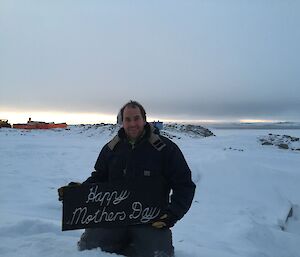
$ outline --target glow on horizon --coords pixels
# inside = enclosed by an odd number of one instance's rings
[[[4,112],[0,112],[0,119],[7,119],[11,124],[22,123],[27,123],[29,117],[34,121],[39,121],[50,122],[61,123],[65,122],[70,125],[74,124],[89,124],[110,123],[116,123],[116,115],[105,114],[93,113],[78,113],[56,112],[47,112],[27,111],[21,112],[8,111]],[[188,119],[184,120],[180,119],[168,119],[148,116],[147,119],[148,122],[156,121],[160,121],[168,123],[211,123],[224,122],[226,121],[214,120],[204,120]]]
[[[242,119],[238,121],[241,123],[267,123],[280,122],[277,120],[270,120],[254,119]]]
[[[146,119],[151,122],[152,121],[160,121],[168,123],[192,123],[190,124],[197,123],[220,123],[229,122],[225,120],[205,119],[206,120],[198,119],[173,119],[167,118],[169,119],[161,118],[153,118],[149,117],[151,118]]]
[[[75,124],[92,124],[107,123],[111,123],[115,124],[117,115],[96,113],[77,113],[59,112],[43,111],[45,112],[31,111],[26,111],[22,112],[14,111],[8,111],[2,112],[1,110],[0,115],[0,119],[7,119],[11,124],[22,123],[26,123],[29,117],[34,121],[40,121],[60,123],[65,122],[70,125]],[[205,123],[203,124],[216,123],[226,123],[230,122],[249,123],[267,123],[278,122],[278,120],[254,119],[227,120],[222,119],[184,119],[160,118],[152,116],[148,116],[146,121],[161,121],[167,123],[183,123],[198,124]]]

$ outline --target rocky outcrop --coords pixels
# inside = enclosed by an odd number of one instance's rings
[[[215,136],[210,130],[199,125],[183,124],[179,124],[176,123],[172,124],[164,124],[164,128],[163,131],[174,132],[179,132],[188,135],[192,137],[204,137]]]
[[[182,139],[184,136],[201,138],[204,137],[214,136],[214,134],[208,129],[201,126],[196,125],[184,124],[179,124],[173,123],[175,124],[164,124],[163,128],[160,132],[160,134],[167,137],[171,139]],[[112,136],[116,134],[120,127],[120,125],[116,124],[108,124],[103,123],[99,124],[87,124],[75,125],[69,126],[73,132],[86,135],[90,137],[95,136],[106,133],[107,135]]]
[[[265,146],[268,145],[272,145],[277,147],[280,149],[290,150],[295,151],[300,151],[300,141],[298,137],[294,137],[287,135],[282,135],[269,133],[267,136],[263,136],[259,137],[259,142],[262,143],[260,144]]]

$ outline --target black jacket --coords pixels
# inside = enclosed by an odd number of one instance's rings
[[[167,197],[165,198],[169,199],[169,195],[172,188],[172,193],[169,202],[168,210],[175,216],[177,220],[181,219],[190,207],[194,196],[195,186],[191,179],[191,172],[182,153],[176,144],[164,136],[158,135],[154,128],[147,123],[145,124],[145,132],[141,139],[136,142],[133,147],[127,139],[123,127],[119,130],[118,135],[103,147],[99,155],[95,165],[95,170],[91,175],[84,183],[91,183],[124,180],[130,180],[145,175],[150,176],[154,176],[165,181]]]

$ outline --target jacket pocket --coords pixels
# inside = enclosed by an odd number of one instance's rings
[[[152,177],[159,177],[161,176],[161,172],[157,169],[146,167],[137,167],[137,169],[135,171],[135,176],[140,177],[145,177],[143,178]]]

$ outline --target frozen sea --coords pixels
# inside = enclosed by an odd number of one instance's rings
[[[277,130],[265,129],[231,129],[211,128],[212,132],[217,136],[205,137],[197,137],[175,130],[166,132],[174,136],[173,140],[180,146],[192,171],[193,179],[197,186],[195,197],[191,209],[172,230],[176,257],[300,257],[300,151],[280,149],[272,145],[262,146],[257,138],[272,133],[300,137],[300,129]],[[0,128],[0,257],[57,257],[61,256],[84,257],[105,257],[118,255],[105,253],[98,249],[88,251],[78,252],[75,246],[83,230],[61,232],[62,205],[57,199],[57,188],[71,181],[84,181],[93,170],[93,166],[101,148],[117,132],[113,126],[71,126],[69,130],[37,130],[31,131]],[[293,212],[290,218],[286,219],[292,207]]]

